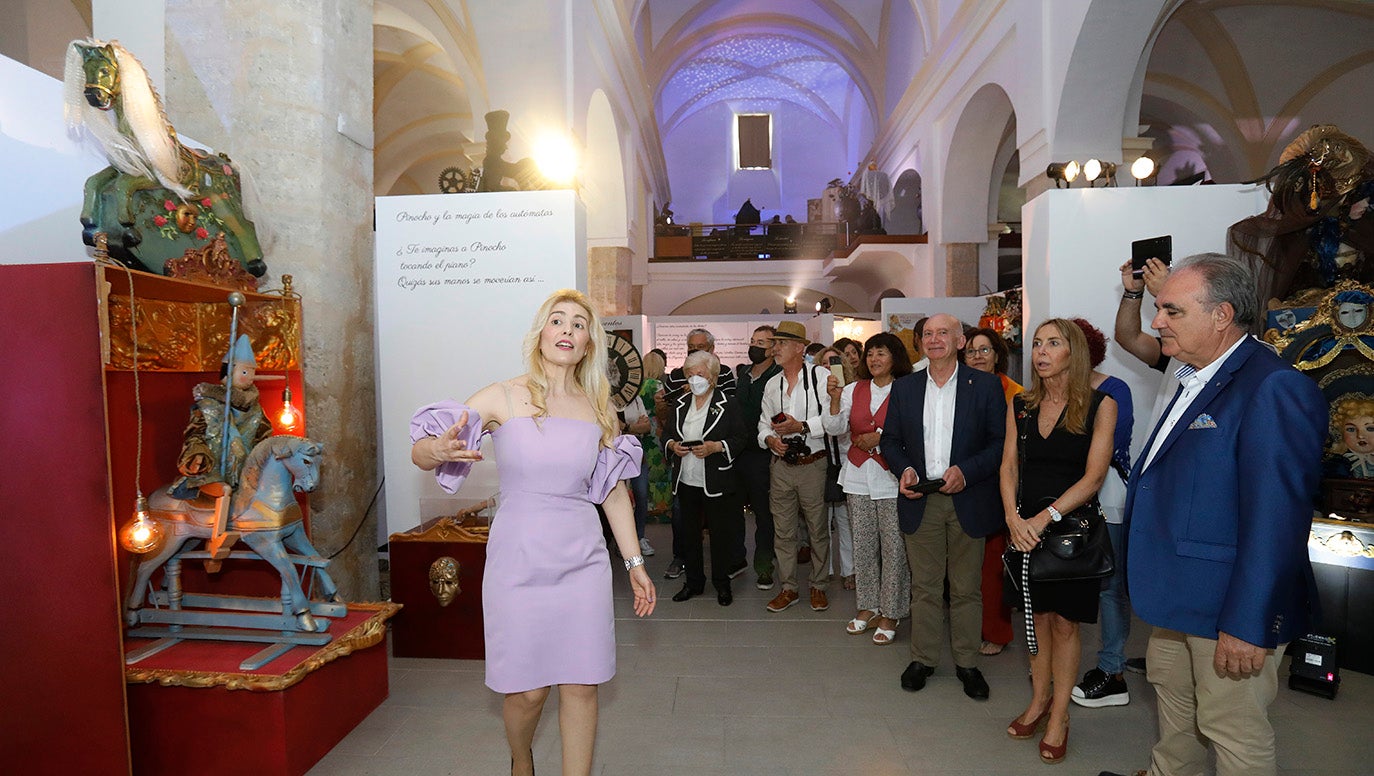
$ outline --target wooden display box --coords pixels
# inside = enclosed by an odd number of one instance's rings
[[[395,657],[467,659],[480,660],[485,659],[482,602],[482,583],[486,554],[487,520],[476,515],[486,505],[479,505],[454,517],[441,517],[427,522],[410,531],[390,535],[391,600],[404,606],[392,623],[392,652]],[[458,562],[460,569],[460,590],[449,605],[443,607],[431,590],[429,576],[430,566],[441,557],[450,557]]]

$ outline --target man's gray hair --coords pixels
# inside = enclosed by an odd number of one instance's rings
[[[1228,256],[1216,253],[1202,253],[1187,257],[1176,264],[1173,270],[1191,269],[1201,273],[1206,287],[1207,302],[1215,306],[1226,302],[1232,306],[1234,313],[1234,325],[1241,330],[1250,330],[1258,318],[1259,308],[1254,274],[1248,265]]]
[[[705,364],[711,375],[710,381],[714,385],[719,376],[720,368],[720,362],[717,356],[713,353],[703,350],[699,350],[688,354],[684,362],[683,368],[684,372],[691,367],[701,364]]]
[[[709,345],[713,347],[715,343],[714,336],[707,330],[703,328],[694,328],[688,332],[687,339],[700,335],[705,336]]]

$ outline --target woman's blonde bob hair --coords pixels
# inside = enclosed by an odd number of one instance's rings
[[[1087,421],[1093,398],[1092,369],[1090,365],[1087,340],[1079,326],[1072,321],[1060,318],[1053,318],[1045,321],[1035,328],[1035,335],[1038,339],[1041,329],[1049,328],[1069,345],[1069,358],[1067,374],[1066,406],[1058,425],[1074,435],[1089,432]],[[1045,388],[1038,373],[1032,369],[1030,388],[1023,394],[1025,405],[1028,409],[1036,409],[1045,396]]]
[[[527,384],[536,419],[549,416],[546,401],[548,378],[539,346],[541,334],[555,306],[563,302],[571,302],[581,307],[587,318],[589,340],[586,352],[574,371],[575,380],[590,402],[602,431],[601,444],[610,447],[619,433],[618,419],[609,402],[610,386],[606,375],[608,359],[606,337],[599,318],[587,297],[576,289],[563,289],[553,293],[540,307],[524,340],[523,352],[528,368]]]

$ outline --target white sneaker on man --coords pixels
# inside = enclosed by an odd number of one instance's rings
[[[641,538],[639,541],[641,549],[641,554],[645,557],[650,557],[656,554],[653,547],[646,538]]]

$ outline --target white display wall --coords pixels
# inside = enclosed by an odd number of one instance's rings
[[[82,243],[79,219],[85,180],[109,164],[94,145],[85,145],[68,134],[63,117],[62,82],[1,55],[0,58],[0,152],[0,170],[11,185],[1,199],[5,207],[0,208],[0,264],[15,264],[90,261],[88,250]]]
[[[541,303],[554,291],[565,287],[586,291],[585,214],[573,191],[524,192],[378,197],[376,203],[376,327],[379,445],[386,481],[386,531],[405,531],[432,517],[448,514],[497,493],[496,447],[488,440],[484,445],[485,461],[479,464],[455,498],[439,489],[432,474],[418,470],[410,461],[409,419],[417,408],[442,399],[465,400],[484,385],[525,373],[521,344]]]
[[[1093,323],[1111,340],[1122,289],[1118,267],[1131,256],[1131,241],[1172,234],[1174,259],[1202,252],[1226,253],[1226,236],[1229,225],[1265,210],[1269,194],[1261,186],[1213,185],[1190,187],[1137,187],[1049,190],[1028,203],[1022,210],[1024,234],[1023,274],[1025,289],[1023,300],[1024,359],[1028,363],[1035,324],[1051,317],[1082,317]],[[1107,357],[1099,371],[1122,378],[1131,386],[1136,422],[1133,438],[1133,455],[1144,445],[1149,417],[1162,377],[1109,340]],[[1142,310],[1144,332],[1153,333],[1149,325],[1154,313],[1152,299],[1147,295]]]

